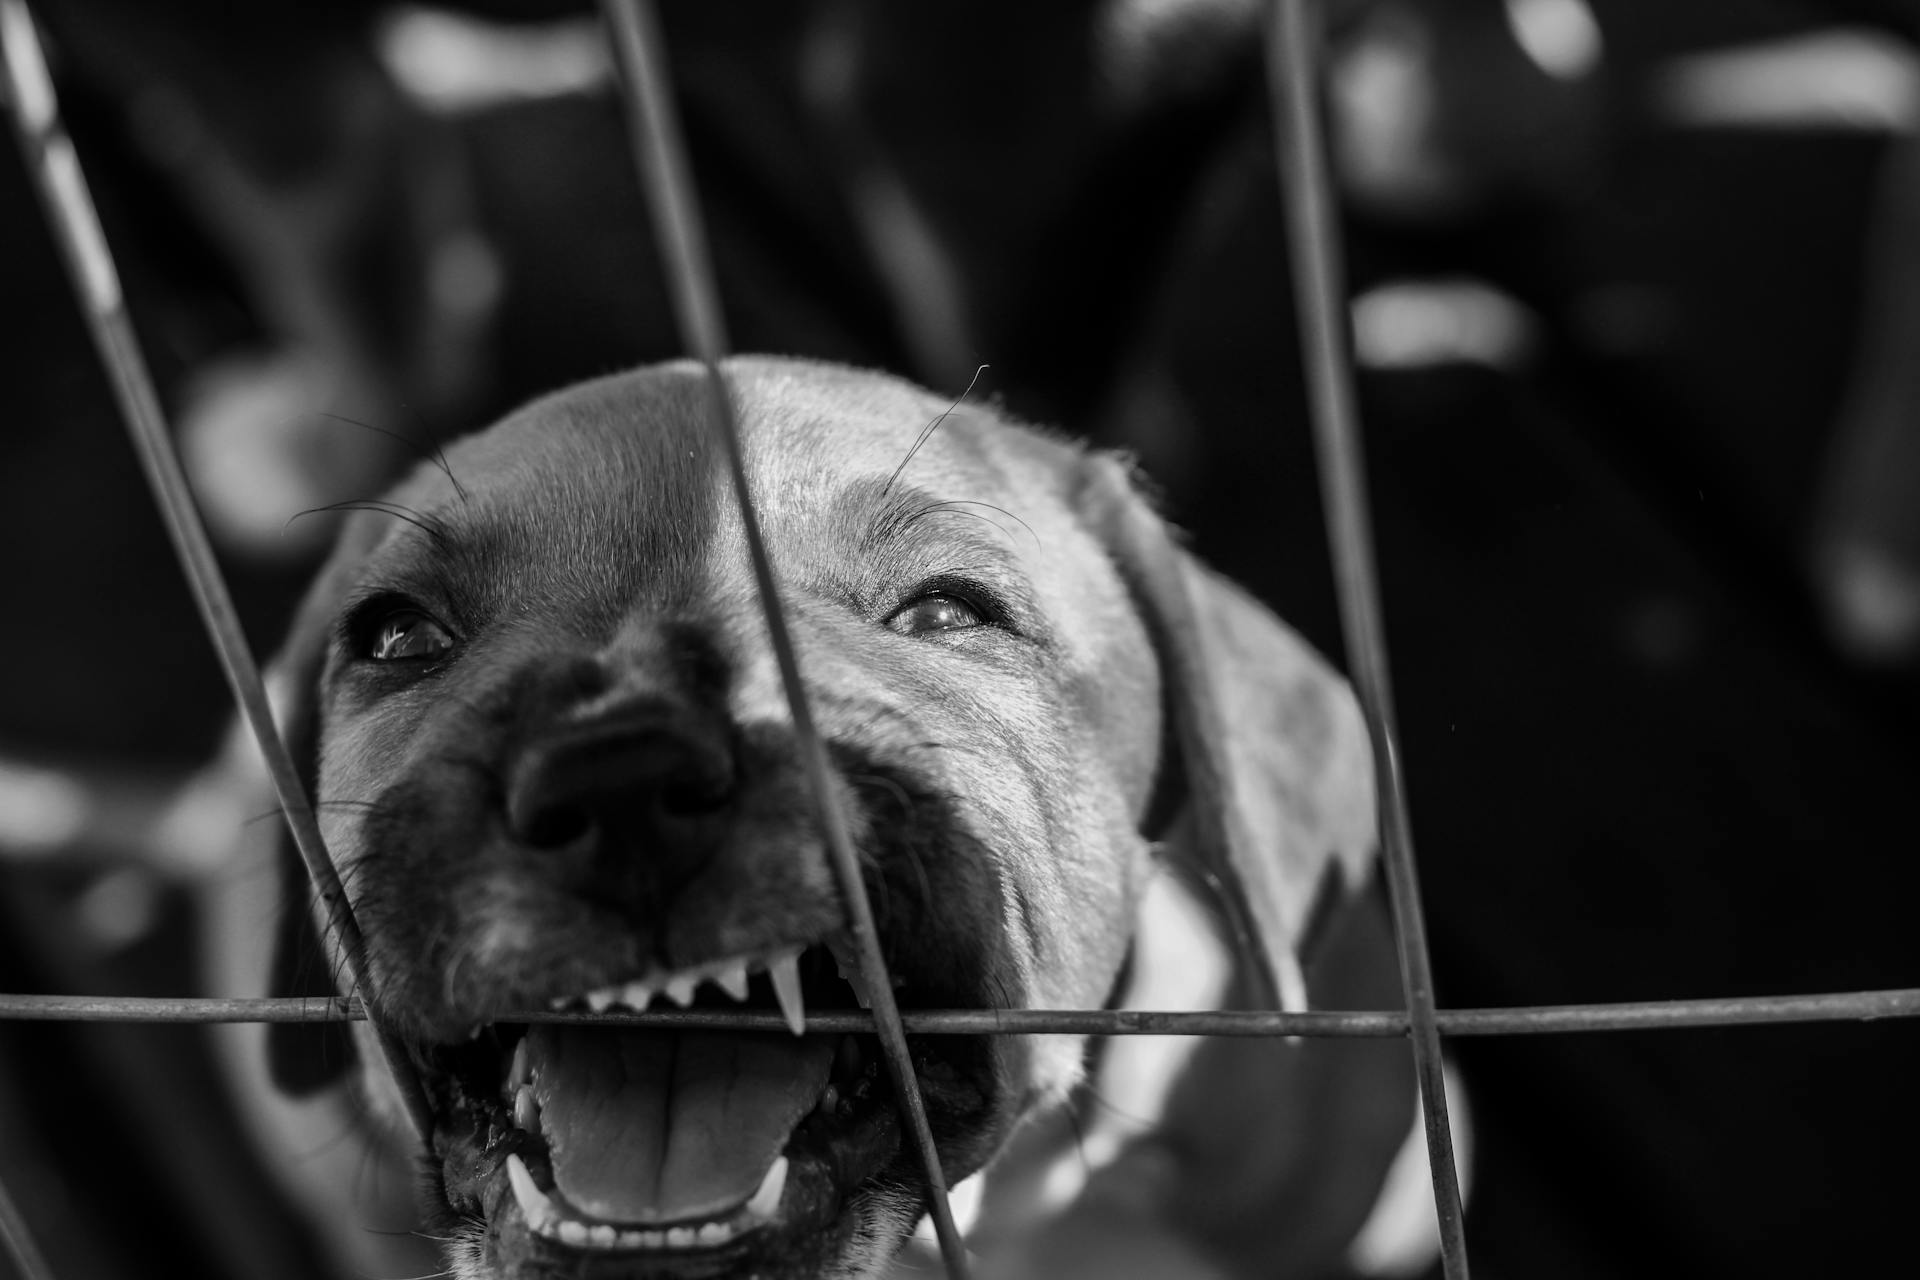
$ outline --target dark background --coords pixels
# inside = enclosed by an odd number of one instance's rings
[[[1451,132],[1434,145],[1471,197],[1449,206],[1351,207],[1348,266],[1355,291],[1407,278],[1476,277],[1512,298],[1534,325],[1527,358],[1361,371],[1377,534],[1416,836],[1443,1005],[1515,1005],[1920,986],[1911,921],[1920,865],[1911,819],[1920,749],[1911,659],[1849,647],[1823,612],[1816,546],[1841,411],[1858,382],[1889,208],[1886,177],[1904,139],[1876,129],[1686,129],[1652,111],[1648,84],[1675,56],[1857,20],[1909,40],[1908,5],[1593,0],[1607,49],[1602,72],[1575,87],[1528,73],[1491,0],[1428,5]],[[945,235],[971,314],[958,362],[1016,412],[1141,452],[1202,554],[1255,589],[1329,653],[1341,652],[1313,478],[1257,46],[1246,30],[1184,55],[1205,70],[1123,116],[1093,110],[1088,5],[933,4],[872,22],[884,57],[861,87],[867,154],[885,156]],[[1909,1268],[1920,1026],[1898,1023],[1458,1041],[1477,1137],[1468,1237],[1480,1277],[1888,1275]],[[223,687],[127,448],[22,170],[11,150],[0,163],[0,581],[0,754],[162,791],[207,757],[227,716]],[[213,76],[202,107],[244,156],[331,155],[314,85],[363,74],[366,10],[75,2],[42,5],[70,116],[171,409],[189,409],[189,375],[224,353],[293,342],[233,246],[138,123],[141,87]],[[0,1025],[0,1170],[63,1277],[311,1275],[313,1255],[249,1164],[191,1030]],[[393,426],[428,440],[569,380],[676,353],[614,102],[600,91],[466,111],[435,126],[463,164],[465,206],[502,267],[501,300],[457,390],[433,394],[387,369]],[[846,143],[807,110],[794,67],[808,6],[686,4],[664,9],[736,345],[889,366],[957,393],[953,372],[903,335],[835,176]],[[194,984],[181,894],[95,839],[55,855],[0,863],[0,989],[178,995]],[[408,334],[407,231],[374,201],[357,216],[346,304]],[[258,650],[270,651],[306,564],[235,544],[229,571]],[[1373,4],[1337,6],[1334,43],[1364,39]]]

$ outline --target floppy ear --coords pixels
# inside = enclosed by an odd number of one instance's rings
[[[1361,886],[1373,857],[1376,827],[1372,759],[1365,723],[1349,686],[1310,646],[1255,599],[1176,545],[1172,532],[1139,490],[1130,467],[1110,455],[1088,456],[1078,505],[1087,524],[1104,543],[1139,609],[1159,656],[1175,766],[1160,788],[1174,784],[1204,872],[1214,883],[1256,1001],[1268,1007],[1304,1009],[1307,995],[1299,957],[1323,896]]]

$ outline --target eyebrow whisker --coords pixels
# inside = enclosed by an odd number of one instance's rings
[[[951,414],[956,411],[972,392],[980,377],[990,366],[982,363],[976,369],[967,386],[948,408],[933,419],[923,428],[880,492],[883,500],[922,446],[926,443]]]

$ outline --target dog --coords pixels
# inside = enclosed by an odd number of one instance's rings
[[[456,1277],[871,1277],[914,1266],[927,1186],[874,1037],[804,1035],[808,1015],[868,1003],[753,576],[701,365],[681,362],[612,376],[552,395],[453,445],[351,516],[296,616],[273,677],[284,725],[360,927],[378,1010],[419,1070],[435,1121],[429,1153],[415,1142],[364,1023],[229,1028],[226,1061],[284,1175],[359,1274],[404,1274],[429,1236]],[[721,374],[806,692],[902,1008],[1193,1008],[1395,1004],[1392,946],[1369,886],[1375,807],[1365,722],[1340,676],[1269,611],[1182,550],[1125,461],[877,373],[764,356],[725,361]],[[1413,1093],[1403,1045],[1056,1035],[908,1037],[933,1136],[982,1275],[1348,1275],[1407,1139]],[[330,993],[335,972],[298,881],[227,875],[208,911],[215,967],[229,992]],[[797,1035],[512,1023],[512,1011],[691,1006],[778,1008]],[[395,1205],[417,1168],[426,1227]]]

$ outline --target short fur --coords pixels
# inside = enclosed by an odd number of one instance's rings
[[[1374,813],[1366,732],[1345,684],[1269,612],[1179,550],[1121,462],[890,378],[817,363],[758,358],[725,365],[755,496],[807,688],[906,1007],[1098,1008],[1128,999],[1298,1003],[1315,905],[1343,904],[1367,879]],[[696,367],[676,363],[602,379],[537,402],[425,464],[387,496],[389,513],[356,512],[299,613],[280,665],[295,748],[310,768],[322,824],[364,932],[378,1001],[395,1030],[429,1056],[501,1016],[664,967],[826,939],[845,925]],[[941,1038],[926,1095],[950,1180],[991,1167],[979,1240],[1008,1275],[1120,1274],[1077,1245],[1076,1213],[1132,1198],[1123,1220],[1094,1213],[1103,1240],[1149,1237],[1205,1274],[1280,1274],[1279,1263],[1324,1266],[1356,1231],[1405,1128],[1410,1087],[1398,1059],[1319,1059],[1279,1042],[1146,1043],[1053,1037]],[[570,1259],[528,1231],[505,1184],[504,1148],[448,1120],[427,1163],[427,1204],[459,1276],[876,1276],[911,1229],[923,1197],[914,1152],[904,1140],[819,1223],[769,1226],[725,1264]],[[255,1067],[239,1068],[274,1143],[311,1145],[347,1125],[362,1169],[407,1150],[404,1124],[372,1072],[355,1109],[341,1081],[354,1052],[292,1029],[272,1032],[277,1097]],[[717,786],[721,798],[617,850],[531,836],[525,796],[571,786],[636,732],[667,745],[638,763],[644,787]],[[1383,933],[1365,910],[1332,912],[1314,983],[1356,1002],[1392,999]],[[1155,1116],[1120,1135],[1062,1129],[1063,1107],[1112,1081],[1150,1078]],[[370,661],[368,627],[410,608],[444,624],[453,647],[425,664]],[[375,1195],[316,1166],[295,1179],[323,1217],[362,1216]],[[981,624],[904,632],[888,619],[929,594],[967,601]],[[282,947],[285,972],[328,975],[296,909]],[[358,1268],[406,1267],[380,1239],[345,1230]],[[251,955],[262,938],[257,899],[222,916]],[[1222,951],[1192,886],[1242,945]]]

